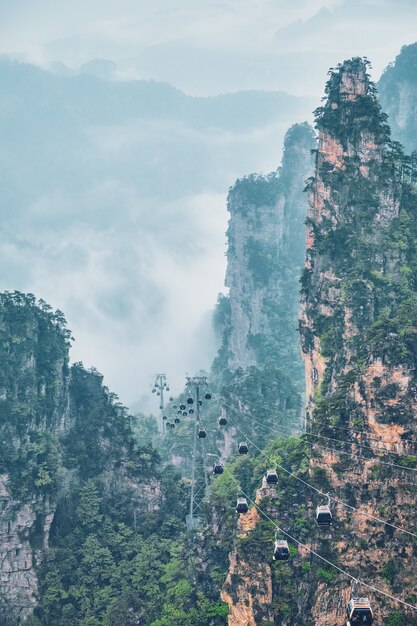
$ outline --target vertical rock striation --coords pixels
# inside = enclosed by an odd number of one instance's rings
[[[233,371],[239,368],[245,369],[252,365],[261,366],[270,361],[281,367],[299,383],[303,380],[301,360],[297,346],[296,323],[298,312],[299,277],[302,267],[305,247],[304,234],[304,224],[307,208],[306,196],[303,192],[305,181],[312,172],[312,160],[311,151],[315,144],[313,130],[306,124],[296,124],[286,134],[282,165],[278,171],[267,176],[253,175],[240,179],[230,191],[228,199],[229,221],[226,284],[229,289],[229,297],[220,299],[217,315],[218,326],[223,334],[223,344],[215,366]]]
[[[307,381],[307,433],[300,441],[279,440],[268,445],[265,461],[258,458],[253,464],[268,463],[276,453],[278,462],[305,482],[280,471],[277,492],[272,498],[258,492],[258,506],[280,527],[304,545],[288,541],[293,549],[289,563],[269,565],[274,529],[271,522],[251,511],[253,526],[243,541],[238,537],[223,595],[230,607],[230,624],[273,623],[277,626],[346,626],[346,605],[353,591],[351,578],[332,567],[332,563],[363,583],[417,606],[416,547],[414,537],[400,530],[417,533],[415,514],[417,482],[417,174],[400,145],[391,139],[386,115],[381,111],[375,88],[367,72],[367,61],[356,57],[331,70],[324,105],[315,111],[318,137],[315,172],[308,185],[307,249],[302,284],[300,331]],[[416,613],[359,583],[354,595],[369,596],[375,613],[375,624],[416,626]],[[314,507],[327,501],[320,493],[332,497],[333,526],[329,529],[318,528],[315,522]],[[251,608],[258,602],[263,610],[258,615]],[[326,559],[327,563],[310,553],[309,548]],[[264,586],[251,584],[263,578]],[[265,594],[271,582],[272,596]]]
[[[58,486],[59,453],[57,444],[58,438],[65,430],[68,417],[68,385],[69,377],[68,354],[68,334],[61,314],[52,314],[45,302],[37,307],[33,296],[20,294],[4,294],[0,300],[0,528],[0,622],[6,624],[23,623],[36,606],[37,580],[36,568],[40,565],[43,552],[48,544],[49,532],[55,509],[54,502]]]
[[[37,604],[39,588],[39,568],[47,551],[54,524],[62,524],[65,517],[74,513],[74,492],[89,479],[103,478],[106,491],[124,497],[145,515],[158,510],[162,498],[160,481],[151,475],[139,484],[134,472],[134,448],[130,439],[130,419],[125,409],[103,385],[102,376],[94,370],[85,370],[80,362],[69,368],[70,335],[62,312],[54,312],[44,301],[36,302],[34,296],[17,293],[0,294],[0,621],[2,625],[19,626],[27,621]]]
[[[379,96],[382,108],[388,115],[393,138],[402,143],[407,151],[411,152],[417,149],[417,43],[403,47],[394,62],[388,66],[382,75],[378,83]]]
[[[300,325],[307,380],[309,441],[314,442],[311,478],[321,477],[317,485],[358,509],[359,514],[337,505],[335,531],[332,536],[318,541],[318,552],[332,553],[332,560],[368,583],[404,599],[414,575],[414,547],[410,537],[367,518],[369,513],[410,530],[415,529],[414,506],[417,484],[415,472],[417,429],[416,377],[417,275],[415,234],[417,230],[415,177],[399,145],[391,141],[389,128],[377,100],[375,88],[367,74],[367,62],[357,58],[342,64],[332,71],[326,89],[327,101],[316,113],[319,140],[315,176],[310,184],[306,265],[303,277],[303,311]],[[345,599],[349,596],[349,581],[338,576],[332,588],[318,587],[311,605],[315,624],[344,624]],[[379,618],[391,605],[384,597],[373,594]],[[401,470],[401,465],[409,465],[410,470]],[[400,467],[392,467],[383,463],[394,463]]]

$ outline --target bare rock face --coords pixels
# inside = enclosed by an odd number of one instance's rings
[[[0,387],[2,391],[0,403],[0,561],[0,623],[13,625],[23,623],[35,608],[38,587],[37,568],[41,563],[44,550],[48,547],[49,533],[55,510],[55,501],[58,482],[58,457],[57,442],[68,426],[68,335],[61,314],[52,314],[46,303],[36,306],[34,297],[21,294],[3,294],[0,303],[0,330],[1,344]]]
[[[221,599],[229,605],[228,626],[256,626],[260,624],[273,624],[272,593],[272,572],[269,564],[246,558],[238,547],[229,555],[229,572],[222,589]],[[240,515],[238,537],[241,541],[250,536],[251,532],[255,530],[260,521],[260,516],[256,507],[252,507],[248,513]],[[263,505],[264,498],[276,495],[276,489],[265,484],[257,491],[256,500],[257,505]]]
[[[314,131],[306,124],[297,124],[288,131],[285,141],[282,165],[278,171],[267,176],[253,175],[238,180],[229,193],[228,208],[230,215],[228,234],[228,263],[225,283],[229,290],[229,297],[220,301],[218,316],[218,325],[223,338],[223,344],[220,354],[221,365],[231,370],[262,364],[268,359],[281,359],[280,365],[296,378],[301,379],[301,362],[296,340],[296,323],[298,312],[299,277],[303,263],[304,249],[304,224],[307,208],[307,198],[303,191],[305,181],[311,174],[313,166],[311,152],[315,145]]]
[[[38,572],[49,546],[51,531],[61,503],[65,501],[70,492],[98,474],[103,477],[107,493],[125,493],[141,512],[152,513],[160,507],[162,497],[160,481],[152,478],[139,482],[129,470],[130,458],[126,448],[128,419],[125,409],[117,402],[117,397],[104,387],[101,374],[93,370],[85,370],[80,362],[68,368],[70,335],[61,312],[53,313],[49,306],[30,295],[0,293],[0,625],[19,626],[27,621],[37,604],[39,586]]]
[[[363,60],[355,59],[344,63],[332,72],[327,87],[328,102],[316,112],[319,137],[315,176],[310,185],[306,266],[303,278],[303,308],[300,325],[307,380],[309,441],[313,444],[312,479],[319,470],[327,490],[356,508],[358,513],[337,504],[335,528],[342,540],[336,543],[334,534],[318,543],[317,551],[327,553],[352,575],[382,590],[405,599],[413,576],[414,548],[411,537],[369,519],[370,514],[410,531],[415,527],[413,509],[417,483],[414,470],[417,438],[416,416],[415,343],[416,269],[411,261],[414,254],[415,210],[417,199],[414,174],[407,171],[407,159],[397,144],[391,142],[389,131]],[[315,624],[345,625],[345,610],[350,591],[349,580],[339,575],[331,588],[317,587],[311,609]],[[378,622],[397,607],[378,594],[371,594]],[[369,595],[364,587],[358,591],[363,595]]]
[[[36,567],[40,565],[44,551],[48,546],[49,533],[54,514],[55,507],[48,499],[34,498],[29,502],[23,504],[11,496],[7,484],[7,478],[4,474],[0,479],[0,500],[1,504],[0,527],[0,590],[2,623],[7,624],[23,623],[29,617],[36,605],[36,594],[38,586]],[[33,539],[36,531],[38,543]]]
[[[417,149],[417,42],[403,47],[394,62],[386,68],[378,83],[378,88],[380,100],[383,110],[388,114],[393,138],[402,143],[407,151],[411,152]]]
[[[327,101],[316,112],[318,143],[315,173],[309,183],[306,262],[302,280],[301,340],[305,366],[307,394],[307,433],[304,438],[304,458],[291,457],[282,463],[305,481],[301,483],[281,472],[276,496],[258,498],[260,509],[301,544],[288,540],[295,549],[285,567],[271,567],[267,550],[272,542],[272,525],[255,512],[250,513],[249,534],[230,556],[230,573],[222,595],[230,607],[229,624],[244,626],[265,621],[275,625],[346,626],[346,606],[351,594],[369,597],[375,613],[374,624],[417,624],[415,612],[364,585],[370,586],[416,606],[415,538],[400,529],[416,533],[415,508],[417,489],[417,275],[417,170],[398,144],[391,140],[386,116],[381,111],[375,89],[367,73],[367,60],[355,58],[332,69],[326,89]],[[326,503],[325,494],[330,493],[333,516],[333,527],[320,530],[315,523],[315,506]],[[343,570],[360,581],[355,588]],[[272,580],[272,596],[269,604],[268,590]],[[259,615],[250,607],[263,606]],[[263,577],[264,585],[251,586]],[[309,550],[325,557],[322,561]]]

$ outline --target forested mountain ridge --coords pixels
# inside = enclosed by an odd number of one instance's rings
[[[285,625],[345,626],[347,601],[352,594],[371,597],[376,624],[407,625],[416,624],[416,613],[405,604],[416,605],[414,500],[417,492],[416,469],[416,416],[415,342],[417,283],[416,251],[417,213],[416,171],[413,161],[391,137],[364,59],[355,58],[331,69],[324,105],[315,111],[318,137],[315,172],[308,186],[307,253],[302,282],[303,313],[299,323],[306,368],[308,407],[307,433],[301,440],[272,442],[252,466],[272,467],[278,462],[278,487],[262,485],[249,514],[241,517],[223,596],[230,606],[229,626],[244,626],[257,623]],[[290,556],[288,563],[270,562],[277,526],[290,536],[278,531],[278,537],[289,540]],[[333,520],[331,529],[316,527],[315,507],[328,501],[325,494],[329,494]],[[366,584],[401,600],[404,605],[368,588]],[[245,493],[252,495],[255,485],[246,483]],[[314,550],[324,561],[309,551]]]
[[[185,518],[190,498],[190,469],[195,420],[183,415],[174,430],[156,441],[165,460],[175,459],[186,478],[162,458],[151,444],[139,445],[133,417],[103,384],[103,376],[79,363],[69,366],[70,333],[63,314],[31,295],[17,292],[0,294],[0,623],[10,626],[222,626],[233,626],[345,626],[346,605],[351,593],[370,596],[375,615],[374,626],[416,626],[416,590],[415,498],[417,494],[417,381],[416,377],[417,279],[417,161],[393,140],[365,59],[353,58],[330,70],[325,101],[315,112],[318,139],[314,170],[303,196],[304,181],[310,172],[314,136],[308,125],[295,125],[287,135],[282,168],[271,176],[252,176],[239,180],[229,195],[229,298],[221,298],[217,313],[218,328],[223,334],[223,346],[213,367],[213,403],[201,409],[201,425],[206,428],[204,456],[208,469],[215,458],[221,461],[224,473],[212,477],[201,508],[202,526],[186,534]],[[293,438],[289,436],[302,427],[301,374],[294,318],[297,312],[297,275],[303,249],[308,248],[301,280],[302,315],[299,324],[307,385],[307,433]],[[314,508],[329,501],[334,520],[331,528],[317,528]],[[286,563],[272,561],[274,538],[288,538],[290,558]],[[246,496],[251,510],[236,520],[236,496]],[[266,483],[265,472],[273,466],[278,470],[278,485]],[[248,444],[249,454],[237,453],[242,438]],[[219,411],[229,421],[224,429],[218,426]],[[303,224],[308,198],[307,239]]]
[[[194,549],[185,545],[184,525],[187,487],[173,468],[161,464],[158,453],[150,446],[138,446],[132,428],[134,419],[103,384],[103,378],[96,370],[87,370],[79,363],[69,366],[70,333],[62,313],[53,311],[44,301],[37,301],[33,295],[16,292],[0,295],[0,532],[1,550],[0,623],[5,625],[58,626],[136,624],[152,624],[159,626],[206,624],[209,615],[212,624],[224,624],[224,609],[210,589],[210,583],[198,591],[192,587]],[[190,563],[189,574],[184,569],[184,562]]]

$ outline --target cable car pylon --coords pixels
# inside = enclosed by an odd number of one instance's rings
[[[151,392],[154,393],[159,397],[159,409],[160,411],[158,423],[158,429],[160,433],[165,434],[166,431],[165,426],[165,416],[163,416],[164,406],[164,391],[169,391],[170,389],[168,385],[167,380],[166,374],[157,374],[155,378],[155,382]]]
[[[202,502],[205,495],[208,491],[209,481],[206,459],[206,455],[205,438],[207,433],[200,420],[200,411],[202,404],[201,395],[207,400],[211,399],[211,395],[208,390],[207,374],[201,372],[198,376],[186,376],[186,386],[188,389],[188,395],[187,404],[194,405],[196,410],[191,414],[194,416],[194,429],[191,474],[191,488],[189,513],[186,518],[187,530],[191,531],[199,527],[202,521],[202,517],[198,513],[202,513]],[[203,476],[198,476],[198,459],[202,460],[202,472]]]

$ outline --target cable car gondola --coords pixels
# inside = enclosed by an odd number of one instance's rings
[[[248,453],[248,446],[246,442],[240,442],[239,445],[239,449],[238,447],[239,454],[243,455]]]
[[[277,473],[275,469],[268,469],[266,475],[266,480],[267,484],[277,484],[278,482],[278,477]]]
[[[222,474],[224,470],[222,465],[220,463],[216,463],[213,467],[213,474],[218,475]]]
[[[180,407],[181,411],[184,411],[186,408],[185,404],[180,404],[179,409]]]
[[[198,438],[206,438],[206,430],[204,428],[200,428],[198,432]]]
[[[163,418],[164,421],[168,419],[166,415],[164,415]]]
[[[238,513],[247,513],[249,509],[247,501],[245,497],[239,497],[237,498],[236,511]]]
[[[288,544],[286,540],[275,540],[274,549],[273,560],[278,561],[285,561],[289,559],[290,554]]]
[[[194,402],[193,398],[191,396],[187,398],[187,404],[188,404],[192,405]]]
[[[347,619],[346,626],[353,626],[356,624],[362,624],[369,625],[373,624],[373,612],[370,603],[369,598],[360,598],[352,597],[349,602],[347,608]]]
[[[180,420],[177,416],[174,420],[175,425],[176,424],[179,424],[180,422]]]
[[[213,397],[212,396],[210,392],[206,392],[205,396],[203,397],[207,400],[209,400]]]
[[[316,511],[316,521],[318,526],[328,527],[332,525],[332,515],[329,504],[317,506]]]
[[[227,425],[227,420],[225,416],[221,416],[218,421],[220,426],[224,426]]]
[[[181,413],[183,414],[182,415],[185,417],[187,416],[187,412],[185,411]]]

